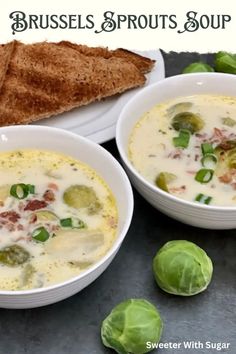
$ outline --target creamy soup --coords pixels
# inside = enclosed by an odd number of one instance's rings
[[[116,236],[117,224],[117,210],[115,200],[110,190],[104,181],[87,165],[71,158],[51,151],[28,150],[0,153],[0,290],[23,290],[48,286],[68,279],[78,274],[88,268],[104,256],[112,245]]]
[[[167,192],[184,199],[198,203],[223,206],[236,206],[236,97],[205,95],[195,95],[187,97],[181,97],[155,106],[143,115],[132,131],[129,142],[129,157],[136,170],[147,180]]]

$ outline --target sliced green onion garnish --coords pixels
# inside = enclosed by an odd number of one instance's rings
[[[207,143],[203,143],[202,145],[201,143],[201,148],[203,156],[204,155],[208,154],[212,154],[214,153],[214,149],[212,145],[213,144]]]
[[[201,169],[196,173],[195,178],[195,180],[201,183],[206,183],[210,182],[213,176],[214,172],[212,169]]]
[[[216,155],[208,153],[206,154],[202,157],[201,162],[203,166],[203,167],[210,168],[214,168],[217,162],[217,159]]]
[[[63,219],[60,219],[60,225],[63,227],[72,227],[72,218],[67,218]]]
[[[82,228],[86,227],[86,224],[81,220],[77,218],[65,218],[67,219],[61,219],[60,221],[60,225],[63,227],[80,228]]]
[[[173,138],[173,143],[175,147],[187,148],[189,143],[191,132],[185,129],[181,129],[179,132],[179,136]]]
[[[207,205],[211,202],[212,198],[213,197],[205,195],[201,193],[197,195],[195,199],[195,201],[198,201],[200,203],[207,204]]]
[[[50,235],[49,236],[49,232],[43,227],[40,227],[36,229],[32,232],[32,238],[35,240],[42,242],[44,242],[48,240]]]
[[[31,184],[27,184],[28,190],[30,194],[35,194],[35,186]]]
[[[18,184],[15,184],[11,186],[10,191],[10,195],[18,199],[25,199],[28,195],[29,193],[29,189],[27,185],[22,183]]]

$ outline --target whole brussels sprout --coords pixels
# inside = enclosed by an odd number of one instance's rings
[[[212,277],[213,269],[212,261],[207,255],[204,250],[193,243],[185,240],[175,240],[166,243],[157,253],[153,261],[153,271],[157,283],[162,290],[175,295],[188,296],[194,295],[204,291],[210,283]]]
[[[217,72],[221,72],[225,73],[236,74],[236,55],[231,53],[220,51],[222,52],[218,52],[215,57],[215,67]]]
[[[106,346],[115,350],[119,354],[142,354],[151,351],[152,349],[147,348],[147,342],[158,343],[162,334],[163,324],[161,317],[155,306],[154,306],[148,301],[141,299],[129,299],[117,305],[105,319],[102,324],[101,333],[102,342]]]

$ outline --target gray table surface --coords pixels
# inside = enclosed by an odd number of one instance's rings
[[[104,348],[100,341],[100,328],[101,322],[115,305],[126,298],[146,298],[158,307],[165,325],[162,342],[177,342],[190,341],[230,342],[230,348],[219,353],[236,354],[236,231],[207,231],[185,225],[171,219],[155,210],[134,190],[135,204],[134,217],[129,231],[120,251],[113,262],[100,278],[81,292],[68,299],[56,304],[41,308],[29,310],[10,310],[0,309],[0,354],[108,354],[113,352],[108,349]],[[171,296],[163,293],[155,284],[151,269],[152,258],[161,245],[172,239],[186,239],[195,242],[207,251],[214,263],[214,274],[212,282],[207,291],[194,297],[186,298]],[[199,54],[193,53],[163,53],[165,59],[166,71],[167,76],[179,74],[182,68],[190,62],[199,59]],[[205,349],[188,350],[160,349],[157,353],[198,354],[216,353],[220,351]],[[118,155],[114,140],[103,145],[118,159]],[[210,63],[213,55],[201,55],[201,59]]]

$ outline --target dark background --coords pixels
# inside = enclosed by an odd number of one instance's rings
[[[185,225],[171,219],[154,209],[134,190],[135,206],[133,221],[126,238],[116,258],[104,273],[92,284],[81,292],[68,299],[53,305],[41,308],[29,310],[10,310],[0,309],[0,354],[108,354],[113,352],[101,345],[100,336],[100,327],[102,321],[116,304],[128,298],[145,298],[157,306],[162,316],[164,323],[162,342],[182,342],[188,340],[206,342],[231,342],[230,349],[219,352],[215,350],[199,349],[186,350],[160,349],[158,353],[196,354],[219,353],[236,354],[236,230],[219,231],[203,230]],[[210,286],[205,292],[196,296],[187,298],[173,296],[163,293],[155,284],[151,270],[152,260],[157,250],[166,242],[174,239],[185,239],[195,242],[207,252],[213,261],[214,265],[214,275]],[[166,76],[177,75],[189,63],[200,59],[211,64],[213,56],[194,53],[177,53],[163,53],[166,69]],[[118,159],[118,154],[114,140],[102,145]]]

